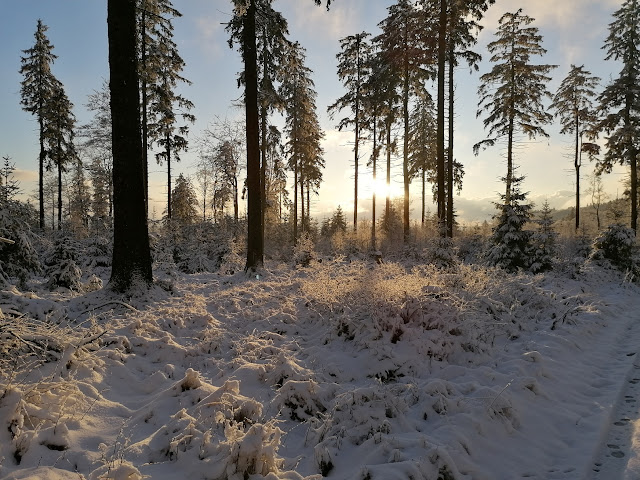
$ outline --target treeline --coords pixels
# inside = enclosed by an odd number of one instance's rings
[[[128,289],[134,275],[151,282],[147,239],[149,153],[167,171],[166,221],[194,222],[199,218],[221,222],[232,204],[234,225],[239,225],[241,199],[247,201],[247,271],[261,267],[264,255],[265,229],[290,224],[293,243],[311,226],[310,204],[322,181],[325,161],[321,143],[324,135],[317,118],[313,73],[306,65],[305,48],[289,38],[286,18],[272,7],[272,0],[233,0],[234,16],[228,24],[229,45],[237,48],[245,64],[237,82],[244,90],[245,122],[237,125],[217,119],[199,140],[200,161],[195,181],[180,175],[175,180],[171,168],[189,146],[189,126],[194,122],[193,103],[178,93],[178,86],[191,83],[182,74],[185,65],[173,37],[173,21],[181,16],[169,0],[131,0],[109,3],[110,82],[89,97],[87,106],[95,115],[87,125],[76,125],[73,107],[52,69],[56,57],[42,21],[37,22],[34,46],[23,51],[21,94],[22,108],[36,117],[39,128],[39,229],[46,228],[45,198],[56,198],[48,207],[58,215],[49,223],[85,234],[93,228],[113,228],[115,242],[113,283],[118,290]],[[437,233],[445,239],[455,232],[454,192],[461,189],[465,169],[454,157],[455,69],[461,62],[476,70],[482,55],[473,50],[483,16],[494,0],[397,0],[379,24],[378,35],[363,31],[341,39],[338,72],[346,92],[327,109],[333,117],[348,111],[336,128],[354,130],[354,230],[358,228],[359,172],[364,142],[370,142],[368,163],[375,178],[381,170],[390,184],[392,156],[401,155],[403,186],[402,222],[403,242],[410,242],[409,187],[417,177],[422,185],[422,224],[426,223],[428,186],[437,205]],[[501,141],[507,144],[507,170],[504,177],[505,192],[498,201],[493,240],[498,251],[527,250],[531,237],[523,229],[532,214],[513,153],[518,136],[547,137],[546,127],[556,116],[575,141],[576,229],[580,227],[580,171],[583,153],[597,163],[597,172],[608,172],[616,162],[630,166],[631,229],[637,228],[638,71],[638,0],[626,0],[614,15],[604,47],[608,58],[622,63],[620,74],[598,93],[599,80],[583,66],[572,66],[555,95],[546,89],[554,66],[533,61],[546,53],[533,19],[520,10],[502,15],[493,41],[488,46],[492,68],[480,77],[478,116],[482,118],[488,136],[473,147],[476,153]],[[370,248],[377,249],[375,195]],[[285,128],[281,132],[271,121],[273,114],[285,115]],[[55,171],[56,186],[45,183],[45,171]],[[387,196],[383,218],[391,218],[391,198]],[[602,153],[597,138],[605,139]],[[289,192],[288,175],[294,178]]]

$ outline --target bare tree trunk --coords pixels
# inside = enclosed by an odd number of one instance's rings
[[[580,173],[581,161],[580,142],[579,121],[579,117],[577,114],[575,117],[576,126],[575,124],[575,156],[574,163],[576,174],[576,209],[575,228],[578,232],[580,225]]]
[[[141,78],[140,87],[142,97],[141,108],[142,118],[141,122],[142,140],[144,189],[145,209],[147,217],[149,213],[148,170],[148,90],[145,71]],[[146,3],[143,2],[141,15],[140,28],[140,38],[141,66],[143,70],[146,70],[147,64],[146,37],[145,33],[146,27]]]
[[[243,34],[244,50],[245,78],[246,137],[247,141],[247,179],[248,205],[247,220],[248,224],[247,257],[245,271],[253,271],[263,265],[263,253],[264,245],[262,233],[261,215],[262,209],[261,201],[260,168],[259,124],[258,111],[258,84],[257,61],[256,32],[256,0],[251,0],[244,18]]]
[[[447,0],[440,0],[439,24],[438,33],[438,60],[437,83],[437,138],[436,147],[437,163],[436,167],[437,173],[437,211],[439,236],[446,236],[445,185],[445,76],[446,50],[447,14]]]
[[[454,185],[454,166],[455,162],[454,155],[454,109],[455,95],[454,74],[455,56],[453,41],[449,46],[449,70],[448,74],[449,90],[448,135],[447,175],[446,181],[447,185],[446,224],[446,236],[453,239],[454,215],[453,197]]]
[[[114,232],[112,268],[109,285],[114,291],[125,292],[133,287],[148,286],[152,283],[151,258],[149,244],[147,218],[145,210],[142,145],[141,141],[138,79],[136,49],[136,0],[108,0],[108,32],[112,129],[114,206]]]
[[[167,134],[165,139],[166,143],[167,165],[167,218],[170,220],[172,217],[172,189],[171,166],[171,159],[170,134]]]

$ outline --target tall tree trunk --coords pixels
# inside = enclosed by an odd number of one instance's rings
[[[147,217],[149,212],[148,171],[148,89],[146,78],[147,59],[146,42],[146,3],[143,2],[141,15],[140,28],[141,71],[145,71],[141,77],[141,84],[140,88],[142,97],[141,108],[142,118],[141,122],[142,138],[143,166],[145,209]]]
[[[58,191],[58,222],[57,229],[62,231],[62,210],[63,206],[62,195],[62,171],[63,167],[62,167],[60,155],[61,143],[58,138],[58,142],[57,149],[58,149],[57,160],[58,182],[57,181]]]
[[[404,191],[403,214],[403,239],[405,244],[409,242],[410,232],[409,205],[409,160],[408,162],[410,129],[409,116],[409,64],[407,40],[408,33],[405,31],[405,48],[403,66],[404,74],[403,97],[404,140],[403,145],[403,177]]]
[[[580,178],[581,156],[579,124],[579,116],[577,113],[575,116],[575,156],[574,163],[576,175],[576,212],[575,225],[576,233],[579,229],[580,225]]]
[[[300,173],[300,181],[299,179],[300,187],[300,194],[301,216],[301,229],[300,227],[301,232],[306,232],[306,228],[305,205],[305,197],[304,178],[302,172],[302,167]]]
[[[506,186],[505,205],[509,205],[511,200],[511,187],[513,179],[513,145],[514,125],[514,121],[513,116],[510,116],[509,121],[507,137],[508,137],[507,152],[507,165]]]
[[[438,35],[437,105],[437,136],[436,147],[437,163],[436,167],[437,185],[437,204],[438,228],[440,236],[445,236],[447,231],[445,204],[445,93],[446,40],[447,26],[447,0],[440,0],[440,5]]]
[[[449,102],[448,121],[448,149],[447,162],[448,164],[446,169],[447,175],[446,184],[447,182],[446,227],[446,236],[453,239],[454,215],[453,195],[454,189],[454,114],[455,92],[454,78],[455,54],[453,41],[449,44],[449,60],[448,65],[449,69],[448,73],[449,91],[448,98]],[[456,14],[452,12],[452,18]]]
[[[245,98],[247,153],[247,180],[248,204],[247,221],[248,225],[247,256],[245,271],[253,271],[263,265],[263,241],[261,219],[260,157],[258,95],[257,53],[256,40],[256,0],[251,0],[244,18],[243,33],[245,73]]]
[[[421,195],[421,224],[424,229],[425,224],[426,208],[426,175],[425,168],[422,168],[421,175],[422,197]]]
[[[310,207],[310,185],[307,181],[306,189],[307,203],[306,201],[307,209],[307,231],[309,231],[309,228],[311,224]]]
[[[40,153],[39,154],[39,215],[40,229],[44,231],[45,225],[44,191],[44,166],[46,158],[46,152],[44,144],[44,121],[42,117],[41,108],[38,114],[39,130]]]
[[[170,134],[166,134],[165,141],[166,141],[167,169],[167,217],[170,221],[172,217],[172,189],[171,166],[171,151]]]
[[[267,144],[267,109],[263,104],[260,111],[261,127],[261,153],[260,176],[261,215],[261,233],[263,240],[265,233],[265,215],[267,206],[266,183],[266,174],[267,160],[266,156]]]
[[[139,98],[136,47],[136,0],[108,0],[108,34],[110,77],[110,95],[112,122],[113,177],[114,195],[114,232],[112,268],[109,286],[115,291],[124,292],[134,287],[148,287],[152,282],[151,258],[149,244],[147,218],[145,210],[142,146],[141,142]]]
[[[390,186],[391,178],[391,128],[392,126],[390,121],[386,121],[386,184],[387,190],[386,194],[385,211],[385,222],[388,224],[390,220],[391,208],[391,190]]]
[[[373,154],[372,158],[373,178],[373,184],[374,186],[372,198],[372,217],[371,236],[371,240],[372,250],[376,251],[376,208],[377,164],[377,120],[378,120],[376,115],[374,115],[373,120]]]
[[[637,161],[638,151],[634,146],[631,149],[631,191],[631,228],[637,233],[637,218],[638,198],[637,191],[638,187],[637,174]]]
[[[359,141],[360,143],[359,134],[359,110],[358,101],[356,101],[355,126],[355,132],[354,163],[355,167],[354,178],[355,178],[354,185],[354,214],[353,218],[354,226],[354,232],[358,231],[357,230],[357,225],[358,217],[357,213],[358,207],[358,189],[359,155]]]

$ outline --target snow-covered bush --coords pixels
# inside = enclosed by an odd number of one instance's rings
[[[620,224],[614,224],[609,226],[596,237],[593,242],[593,252],[591,257],[596,260],[604,258],[608,260],[617,267],[623,269],[633,269],[634,265],[633,257],[636,249],[636,243],[635,232],[627,226]]]
[[[0,242],[0,284],[12,277],[17,278],[20,285],[24,285],[31,274],[41,271],[41,264],[34,246],[35,235],[32,233],[30,225],[34,214],[33,207],[14,201],[9,200],[0,202],[0,236],[15,243]]]
[[[531,235],[531,259],[530,270],[534,273],[544,272],[552,269],[557,253],[557,234],[553,228],[552,210],[547,201],[544,202],[540,217],[537,221],[538,226],[538,230]]]
[[[432,264],[439,268],[449,269],[455,267],[459,262],[455,246],[451,238],[436,237],[436,238],[427,240],[427,247],[423,250],[423,255],[428,263]]]
[[[533,232],[523,228],[531,216],[532,204],[525,203],[527,194],[520,191],[519,185],[525,177],[518,177],[513,179],[511,196],[507,203],[506,195],[501,195],[503,202],[495,204],[500,212],[497,216],[497,224],[491,237],[491,246],[487,255],[487,261],[489,265],[499,267],[510,272],[529,268],[532,260],[531,239]]]
[[[308,266],[315,256],[315,246],[313,240],[308,232],[304,232],[299,238],[293,250],[293,260],[296,265],[300,265],[304,267]]]
[[[232,250],[232,234],[216,225],[210,223],[186,224],[178,222],[166,221],[164,226],[154,236],[152,242],[152,254],[154,262],[159,268],[169,271],[177,269],[184,273],[209,272],[217,271],[223,263],[225,258]]]
[[[76,291],[80,291],[82,288],[81,282],[82,272],[77,263],[80,248],[73,238],[66,234],[62,234],[55,237],[53,245],[45,254],[45,260],[46,269],[45,273],[48,278],[47,287],[51,290],[61,287]]]

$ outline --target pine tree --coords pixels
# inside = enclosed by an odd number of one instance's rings
[[[532,234],[531,239],[531,259],[530,270],[534,273],[544,272],[552,269],[557,247],[557,234],[553,228],[553,210],[549,205],[548,201],[545,201],[536,222],[538,226],[537,231]]]
[[[91,205],[90,194],[84,174],[84,167],[80,158],[76,156],[73,167],[72,175],[69,190],[69,223],[75,235],[78,236],[85,235],[89,227],[90,207]]]
[[[173,39],[173,19],[181,17],[180,12],[174,8],[170,0],[138,0],[138,41],[141,101],[143,152],[146,158],[148,148],[155,143],[161,149],[156,155],[157,162],[161,165],[166,162],[167,170],[167,211],[171,214],[171,205],[172,179],[171,172],[172,160],[180,161],[180,152],[188,149],[187,135],[189,130],[189,123],[195,122],[195,116],[189,112],[193,109],[194,104],[176,91],[179,83],[188,85],[192,83],[181,75],[185,64]],[[183,124],[178,126],[181,117]],[[148,190],[146,196],[148,202]]]
[[[99,226],[110,220],[113,214],[113,184],[112,125],[110,103],[109,85],[105,81],[100,90],[96,91],[89,95],[86,105],[87,109],[93,113],[93,118],[87,123],[78,128],[78,137],[82,139],[79,145],[81,152],[90,159],[87,167],[92,187],[92,193],[91,208],[94,220]]]
[[[173,201],[172,206],[173,210],[171,219],[176,221],[183,225],[193,224],[197,222],[199,216],[197,208],[198,206],[198,200],[190,180],[181,173],[176,180],[175,187],[173,193]]]
[[[520,185],[525,178],[514,176],[511,180],[510,186],[511,190],[508,194],[501,195],[501,202],[494,204],[500,213],[495,217],[497,224],[493,231],[491,238],[492,245],[488,254],[488,264],[499,267],[511,272],[521,269],[528,269],[531,263],[531,242],[532,232],[523,228],[531,217],[532,204],[526,203],[527,193],[520,191]]]
[[[0,202],[8,202],[15,199],[14,198],[20,191],[19,182],[14,177],[15,167],[15,163],[11,163],[11,158],[7,155],[2,157],[3,162],[0,166]]]
[[[239,179],[242,168],[242,158],[245,154],[244,125],[240,122],[234,122],[217,118],[211,126],[205,130],[200,147],[201,165],[206,165],[211,169],[213,185],[212,189],[214,212],[214,218],[218,220],[223,213],[224,205],[231,200],[233,204],[235,226],[239,222]]]
[[[554,97],[551,106],[556,112],[556,116],[560,118],[562,126],[560,133],[565,134],[574,134],[574,166],[576,177],[576,210],[575,226],[576,232],[580,226],[580,179],[581,155],[583,151],[593,152],[599,150],[599,146],[594,142],[583,143],[582,138],[586,133],[588,140],[595,140],[593,131],[597,118],[595,110],[592,104],[592,100],[596,95],[595,89],[599,83],[599,78],[594,76],[582,66],[571,65],[570,72],[563,80]]]
[[[365,84],[368,80],[370,59],[372,49],[367,39],[371,35],[365,31],[357,34],[340,39],[341,51],[337,56],[338,62],[338,76],[347,92],[334,103],[327,108],[332,120],[336,113],[346,108],[350,109],[352,114],[340,120],[337,128],[341,131],[346,128],[353,126],[354,130],[354,214],[353,223],[355,232],[357,228],[358,194],[359,156],[359,146],[363,139],[366,122],[363,112],[365,100]]]
[[[321,170],[324,166],[323,153],[320,143],[324,135],[322,131],[317,117],[315,104],[316,94],[311,76],[312,71],[305,65],[305,49],[297,43],[290,45],[290,50],[287,56],[288,62],[286,69],[287,75],[283,78],[282,87],[282,93],[287,106],[286,113],[286,126],[285,130],[288,140],[285,145],[285,153],[288,157],[288,168],[294,172],[294,191],[293,208],[294,242],[298,240],[298,197],[301,201],[301,223],[303,230],[307,222],[305,215],[305,200],[304,189],[314,188],[321,180]]]
[[[481,85],[478,90],[479,98],[477,117],[485,112],[489,115],[483,120],[484,127],[489,129],[489,137],[473,146],[476,156],[480,149],[495,145],[497,141],[506,137],[507,143],[507,173],[504,179],[506,185],[505,204],[509,204],[512,187],[514,166],[513,157],[514,138],[517,131],[521,131],[531,139],[540,136],[549,137],[542,126],[551,122],[552,116],[544,109],[543,98],[551,96],[546,87],[551,78],[546,75],[556,66],[552,65],[537,65],[530,63],[532,55],[543,55],[546,51],[541,45],[542,38],[535,27],[528,27],[535,19],[522,14],[522,8],[515,13],[506,13],[501,17],[495,40],[488,45],[488,51],[492,53],[491,62],[495,64],[490,72],[481,76]]]
[[[372,46],[373,52],[370,58],[370,73],[368,81],[365,87],[366,91],[365,102],[365,115],[368,122],[368,128],[372,133],[373,145],[371,163],[374,173],[374,182],[377,175],[377,162],[380,151],[384,148],[386,160],[386,179],[387,193],[385,201],[385,217],[390,219],[391,199],[390,195],[392,156],[396,151],[397,145],[394,126],[399,116],[399,104],[400,98],[397,91],[398,86],[396,77],[391,73],[391,66],[386,62],[384,53],[381,49],[381,37],[376,37]],[[375,249],[375,229],[376,219],[374,214],[372,220],[372,243]],[[372,213],[375,213],[375,191],[372,201],[373,205]]]
[[[410,182],[409,155],[410,131],[410,98],[422,89],[422,83],[425,79],[434,75],[434,69],[436,46],[432,40],[436,37],[433,7],[429,2],[418,8],[409,0],[400,0],[389,8],[387,18],[380,23],[382,33],[379,37],[383,54],[387,63],[391,68],[390,74],[394,75],[399,81],[399,89],[401,93],[402,115],[404,128],[403,159],[404,204],[403,209],[403,233],[405,243],[409,238],[409,186]]]
[[[110,77],[110,90],[113,145],[114,217],[114,239],[112,269],[109,285],[114,291],[125,292],[137,287],[147,287],[153,282],[145,201],[144,174],[140,122],[137,58],[136,53],[136,0],[108,0],[108,34]]]
[[[430,94],[426,90],[419,98],[418,96],[410,117],[410,134],[411,138],[409,155],[410,171],[411,177],[420,177],[422,188],[421,215],[421,222],[423,227],[425,226],[426,204],[426,187],[427,181],[433,181],[436,176],[436,162],[437,158],[436,151],[436,115],[435,106]]]
[[[48,146],[47,150],[50,163],[48,169],[53,166],[57,169],[58,187],[58,230],[62,229],[62,220],[63,202],[62,195],[63,173],[67,172],[66,165],[74,161],[77,155],[74,143],[74,135],[75,117],[72,112],[73,105],[69,100],[61,83],[55,83],[51,96],[46,103],[44,111],[45,121],[44,135]]]
[[[38,19],[34,46],[22,52],[26,55],[21,58],[21,65],[20,72],[24,77],[21,83],[21,105],[24,110],[36,116],[38,122],[40,150],[39,157],[39,213],[40,229],[44,229],[45,225],[44,202],[44,172],[47,154],[46,150],[45,129],[45,113],[48,100],[52,97],[54,89],[58,82],[51,70],[51,65],[57,57],[52,53],[53,47],[46,35],[47,27]]]
[[[261,208],[261,235],[264,242],[265,213],[268,205],[267,196],[267,172],[269,168],[267,159],[268,139],[270,128],[269,117],[274,111],[283,112],[285,107],[283,99],[276,85],[284,76],[283,66],[285,62],[285,55],[289,43],[286,37],[288,33],[288,25],[281,13],[274,10],[271,5],[273,0],[257,0],[255,6],[257,75],[260,137],[260,186]],[[235,16],[226,28],[232,34],[229,43],[231,47],[234,43],[243,44],[243,17]],[[244,85],[245,75],[240,75],[238,81],[239,85]]]
[[[606,151],[599,167],[600,171],[610,172],[615,163],[630,165],[631,228],[637,232],[638,181],[637,176],[637,159],[639,152],[638,142],[640,141],[640,51],[638,47],[640,39],[640,2],[636,0],[625,0],[620,8],[613,14],[614,20],[609,26],[609,34],[603,47],[607,52],[606,59],[622,62],[622,69],[618,77],[609,84],[599,96],[600,110],[606,115],[599,125],[599,129],[604,131],[608,136],[606,140]]]
[[[464,171],[462,165],[455,160],[454,153],[455,84],[454,79],[454,72],[460,60],[465,61],[469,67],[477,71],[481,56],[469,49],[477,42],[476,34],[483,28],[479,23],[487,9],[496,0],[477,0],[462,2],[458,0],[447,0],[446,30],[443,44],[442,32],[443,26],[439,23],[438,54],[438,78],[439,94],[445,94],[440,88],[440,83],[444,81],[441,69],[448,67],[448,140],[445,162],[440,158],[445,155],[444,140],[444,120],[439,116],[444,116],[444,100],[438,99],[438,120],[443,125],[438,125],[437,150],[439,168],[444,168],[444,172],[438,170],[437,186],[445,185],[446,195],[446,207],[440,207],[438,211],[445,211],[446,228],[440,228],[440,234],[449,237],[453,237],[454,218],[454,208],[453,193],[456,188],[459,194],[462,187],[462,178]],[[447,52],[443,63],[440,53],[441,49]],[[445,202],[444,195],[439,195],[438,202]],[[439,21],[445,20],[441,14]],[[441,8],[444,6],[441,0]]]

